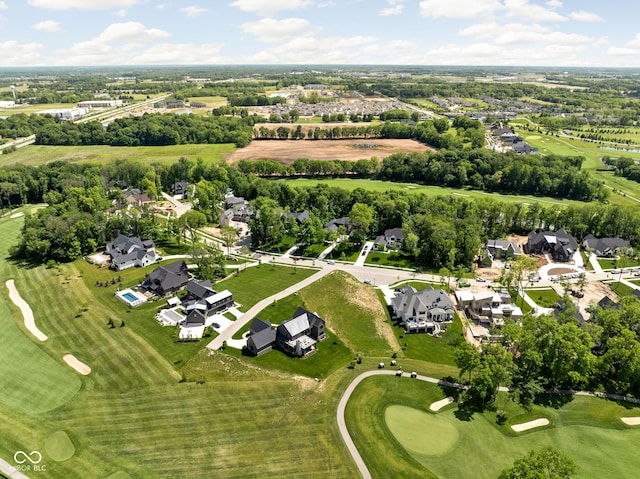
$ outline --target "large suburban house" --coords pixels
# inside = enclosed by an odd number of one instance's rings
[[[435,331],[435,322],[439,322],[452,321],[454,317],[454,304],[445,291],[431,287],[420,291],[411,286],[407,286],[399,291],[391,302],[392,310],[392,317],[399,320],[399,324],[404,327],[407,333],[427,332],[426,333]]]
[[[268,320],[264,321],[256,317],[251,324],[249,335],[247,339],[247,348],[249,352],[255,356],[258,356],[272,350],[276,340],[276,331]]]
[[[144,267],[156,262],[157,258],[154,244],[152,240],[147,240],[143,241],[137,237],[129,237],[121,234],[111,242],[106,245],[106,252],[111,258],[111,268],[115,269],[119,271],[133,267]]]
[[[478,263],[480,267],[491,267],[494,260],[503,260],[507,261],[512,259],[517,256],[522,254],[521,250],[518,244],[512,241],[492,239],[486,242],[481,251],[479,256]]]
[[[274,330],[269,321],[263,321],[257,318],[252,323],[247,341],[247,348],[253,355],[260,355],[275,347],[292,356],[301,357],[307,356],[315,350],[317,342],[326,339],[325,321],[316,314],[299,307],[294,313],[291,319],[284,321]]]
[[[183,181],[179,182],[175,182],[172,186],[172,194],[186,200],[189,194],[190,183]]]
[[[482,291],[477,293],[473,293],[468,290],[457,290],[455,294],[458,306],[462,310],[472,319],[481,323],[486,323],[498,326],[504,325],[504,319],[520,320],[523,315],[521,308],[517,306],[513,303],[509,294],[506,290],[500,292],[488,291]]]
[[[303,224],[308,220],[310,216],[310,212],[308,210],[304,210],[304,211],[296,213],[296,212],[287,211],[286,213],[286,217],[289,218],[293,218],[299,226]]]
[[[618,237],[613,238],[609,237],[603,238],[597,238],[590,234],[583,239],[582,244],[583,248],[591,250],[596,256],[609,258],[612,257],[622,249],[630,248],[630,242]]]
[[[335,218],[330,221],[323,226],[325,230],[333,232],[337,232],[340,227],[344,227],[348,233],[352,230],[352,225],[349,217],[343,217],[341,218]]]
[[[555,261],[566,262],[570,261],[573,256],[578,249],[578,243],[575,237],[566,232],[563,228],[555,232],[547,231],[539,232],[533,231],[529,233],[527,242],[524,246],[525,252],[529,254],[551,254]]]
[[[157,268],[146,276],[142,284],[143,289],[158,296],[163,296],[177,291],[185,287],[190,280],[190,276],[188,272],[187,266],[184,260],[180,260]]]
[[[393,228],[385,230],[384,234],[377,237],[374,243],[374,248],[378,250],[382,250],[389,249],[394,250],[401,249],[405,236],[402,228]]]
[[[206,319],[225,310],[234,305],[234,299],[232,294],[228,289],[218,293],[213,289],[210,280],[199,282],[191,279],[186,285],[187,293],[182,302],[182,306],[186,316],[186,323],[189,325],[205,325]]]
[[[122,191],[124,195],[128,204],[136,206],[141,206],[153,203],[153,201],[147,193],[142,193],[140,189],[136,188],[128,188]]]
[[[241,197],[227,196],[224,201],[224,209],[221,215],[220,224],[222,226],[227,226],[232,224],[232,222],[238,222],[247,223],[253,213],[253,209],[247,200]]]

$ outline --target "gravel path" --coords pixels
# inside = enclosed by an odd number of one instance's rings
[[[36,337],[40,341],[45,341],[49,338],[36,326],[32,310],[26,302],[20,295],[15,286],[13,278],[12,280],[7,280],[6,285],[9,291],[9,296],[12,301],[21,311],[24,318],[24,324],[31,334]]]

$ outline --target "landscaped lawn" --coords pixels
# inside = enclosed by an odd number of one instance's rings
[[[329,245],[322,243],[318,243],[305,246],[296,251],[296,255],[311,258],[317,258]]]
[[[241,310],[245,311],[261,300],[289,287],[314,274],[317,270],[305,268],[281,266],[270,264],[264,264],[260,266],[239,269],[236,273],[225,279],[216,283],[215,290],[229,289],[234,295],[235,301],[241,305]]]
[[[525,455],[529,450],[550,444],[574,459],[579,467],[578,478],[588,479],[599,477],[634,478],[640,465],[640,459],[634,451],[640,444],[640,429],[627,428],[618,418],[640,415],[640,409],[619,405],[614,402],[595,398],[575,397],[556,409],[536,406],[528,413],[502,395],[497,399],[507,410],[508,422],[503,426],[497,426],[495,410],[474,414],[471,418],[457,414],[457,406],[451,406],[436,414],[429,412],[429,404],[446,396],[438,386],[405,378],[387,377],[373,377],[365,380],[356,389],[347,406],[346,419],[350,433],[370,470],[379,478],[452,477],[463,479],[495,479],[503,468],[511,466],[514,460]],[[517,434],[511,430],[510,425],[546,416],[552,422],[550,427]],[[413,441],[408,444],[397,424],[406,420],[403,413],[412,418],[411,427],[421,424]]]
[[[554,307],[561,298],[553,289],[549,288],[545,288],[541,289],[529,289],[525,290],[528,295],[538,306],[548,308]]]
[[[437,363],[447,364],[453,366],[455,365],[454,357],[455,347],[459,344],[464,341],[461,320],[456,316],[452,324],[447,325],[447,330],[444,336],[440,338],[436,338],[430,335],[421,333],[411,334],[405,334],[404,329],[398,326],[394,326],[394,331],[402,348],[405,357]]]
[[[381,252],[376,251],[369,253],[365,261],[365,265],[380,265],[397,267],[402,268],[409,268],[413,269],[415,266],[412,258],[410,255],[403,252]]]
[[[597,258],[597,262],[598,261],[602,269],[606,270],[610,269],[623,268],[635,267],[640,265],[640,259],[629,258],[625,258],[621,259],[617,259]]]
[[[632,288],[627,285],[623,283],[619,282],[615,281],[617,282],[609,282],[607,283],[615,293],[619,296],[631,296],[633,291],[633,288]]]

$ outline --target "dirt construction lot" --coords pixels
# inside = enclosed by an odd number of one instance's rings
[[[362,159],[369,159],[374,156],[381,159],[398,152],[424,152],[430,148],[414,140],[400,139],[354,139],[352,140],[255,140],[247,147],[237,150],[226,157],[225,161],[230,163],[245,159],[251,160],[264,159],[271,159],[288,165],[297,159],[303,158],[315,160],[337,160],[356,161]]]

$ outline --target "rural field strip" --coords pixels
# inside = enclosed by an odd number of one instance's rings
[[[366,378],[379,375],[395,376],[397,371],[393,370],[373,370],[362,373],[358,376],[348,385],[339,402],[336,415],[339,431],[355,463],[364,479],[373,479],[356,447],[348,431],[345,420],[345,412],[346,406],[355,388]],[[614,394],[598,392],[550,389],[547,389],[543,392],[548,393],[570,395],[587,396],[625,401],[636,404],[640,404],[640,399],[632,398]],[[468,389],[469,386],[458,383],[454,383],[425,376],[417,375],[415,379],[439,385],[461,389]],[[622,421],[630,425],[640,425],[640,418],[621,418]],[[500,392],[511,392],[514,390],[504,387],[499,387]],[[538,425],[544,425],[541,421]],[[405,372],[402,376],[406,376]]]
[[[33,313],[30,307],[20,295],[15,286],[13,279],[6,281],[6,285],[9,291],[9,297],[13,302],[21,311],[24,318],[24,324],[31,334],[36,337],[40,341],[47,341],[48,337],[43,332],[39,330],[35,323]]]

